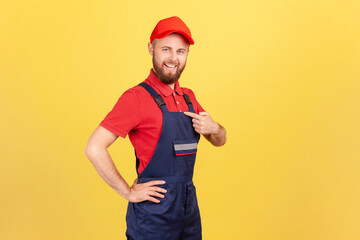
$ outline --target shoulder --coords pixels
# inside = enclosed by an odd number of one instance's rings
[[[135,86],[130,88],[123,92],[119,99],[120,101],[131,102],[135,101],[138,102],[143,102],[144,98],[146,101],[150,96],[150,94],[142,87],[137,85]]]
[[[136,96],[140,97],[146,94],[148,92],[142,87],[137,85],[135,86],[131,88],[130,88],[123,93],[122,96]]]
[[[131,88],[130,88],[124,92],[122,96],[121,95],[122,102],[124,102],[128,105],[134,105],[134,104],[138,105],[141,109],[146,108],[155,104],[157,106],[155,101],[153,101],[153,97],[150,94],[144,87],[137,85]]]
[[[144,101],[148,101],[149,96],[150,96],[144,88],[140,86],[135,86],[128,89],[124,92],[121,95],[118,99],[114,107],[114,108],[118,110],[120,109],[124,110],[127,109],[127,111],[138,109],[140,108]]]

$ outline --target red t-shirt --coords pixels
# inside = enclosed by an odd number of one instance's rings
[[[141,86],[135,86],[124,92],[113,108],[107,115],[100,125],[115,134],[124,138],[128,134],[131,142],[135,149],[140,162],[138,170],[139,174],[147,166],[155,150],[156,146],[161,134],[162,124],[162,112],[152,96]],[[205,111],[197,101],[193,92],[187,88],[180,87],[177,81],[174,90],[159,80],[151,69],[150,74],[144,82],[148,84],[157,92],[162,96],[167,107],[170,112],[183,112],[189,109],[183,97],[185,92],[190,98],[196,113]]]

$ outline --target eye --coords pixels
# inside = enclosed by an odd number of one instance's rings
[[[184,54],[185,52],[185,50],[178,50],[179,55],[180,54]]]
[[[161,49],[165,52],[168,52],[170,50],[167,48]]]

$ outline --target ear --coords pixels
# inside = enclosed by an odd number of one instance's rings
[[[150,42],[148,44],[148,50],[150,55],[153,56],[154,48],[153,44]]]

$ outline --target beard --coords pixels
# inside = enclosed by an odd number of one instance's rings
[[[165,71],[166,66],[164,66],[164,62],[159,63],[159,62],[156,61],[155,53],[154,51],[152,60],[153,62],[153,67],[155,71],[156,75],[161,82],[168,85],[171,84],[176,83],[180,77],[186,65],[186,63],[182,66],[181,67],[179,63],[171,62],[167,62],[168,64],[173,65],[177,65],[176,70],[174,73],[168,72],[167,74]]]

